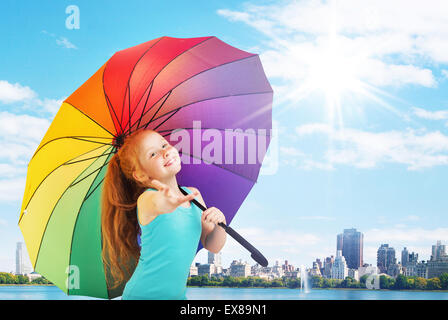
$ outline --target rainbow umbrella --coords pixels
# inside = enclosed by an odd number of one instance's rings
[[[101,254],[101,189],[108,162],[116,150],[117,140],[140,128],[153,129],[169,139],[173,131],[183,128],[192,135],[212,128],[221,132],[234,128],[234,139],[249,139],[250,134],[264,137],[267,149],[270,139],[273,91],[265,75],[258,55],[239,50],[214,37],[183,38],[161,37],[117,52],[91,77],[64,101],[29,163],[25,189],[19,220],[19,224],[34,269],[69,295],[80,295],[111,299],[121,295],[125,283],[111,291],[106,284],[108,273],[103,264]],[[229,224],[256,181],[266,150],[256,150],[262,154],[253,161],[220,163],[212,155],[201,152],[209,143],[201,140],[197,143],[192,139],[189,150],[181,150],[182,169],[177,176],[180,185],[195,186],[200,190],[208,207],[214,206],[220,208]],[[234,158],[241,154],[247,158],[254,152],[246,148],[242,152],[235,144],[229,149],[223,142],[222,151],[234,151]],[[203,247],[199,241],[197,251]],[[250,128],[254,133],[248,134]]]

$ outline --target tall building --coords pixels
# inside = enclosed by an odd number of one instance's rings
[[[331,269],[331,278],[334,279],[345,279],[348,275],[348,270],[345,258],[342,254],[341,250],[337,250],[337,255],[334,261],[333,265]]]
[[[341,250],[342,252],[343,246],[343,234],[338,234],[337,237],[337,246],[336,251]]]
[[[216,254],[212,252],[208,251],[208,264],[214,264],[216,266],[221,266],[221,252],[220,252]]]
[[[334,257],[333,255],[330,257],[326,257],[324,261],[324,269],[323,274],[325,278],[331,278],[331,270],[334,263]]]
[[[377,265],[379,269],[380,273],[387,273],[387,268],[388,270],[389,265],[397,263],[396,262],[395,253],[395,249],[391,247],[390,248],[388,244],[382,244],[378,250],[377,253]]]
[[[440,259],[441,257],[446,256],[446,246],[441,244],[441,242],[440,240],[435,243],[437,244],[432,246],[432,254],[430,260],[432,261],[436,261]]]
[[[401,265],[404,267],[406,267],[409,262],[409,252],[405,246],[401,253]]]
[[[190,269],[188,277],[197,276],[198,274],[198,269],[197,264],[196,266],[194,262],[193,262],[190,267]]]
[[[25,274],[30,274],[33,270],[26,251],[26,247],[24,247],[22,242],[17,242],[16,245],[16,274],[27,275]]]
[[[310,276],[321,276],[321,272],[320,270],[318,261],[315,261],[313,263],[313,267],[310,271],[310,273],[309,271]],[[316,260],[319,260],[320,263],[320,260],[318,259]]]
[[[401,265],[402,264],[392,263],[387,267],[387,274],[394,278],[396,278],[399,274],[403,274],[403,269]]]
[[[342,255],[345,259],[347,263],[348,268],[357,269],[363,265],[363,233],[359,232],[354,228],[350,229],[344,229],[343,234],[337,234],[337,250],[342,250]]]
[[[443,273],[448,273],[448,256],[446,253],[446,246],[441,244],[441,241],[437,241],[436,245],[432,245],[432,253],[430,261],[427,262],[427,277],[430,278],[438,277]]]
[[[240,258],[240,260],[239,261],[233,260],[230,266],[230,275],[234,277],[247,277],[251,275],[251,269],[250,265],[245,262],[243,263]]]
[[[405,275],[408,276],[417,277],[428,278],[428,266],[426,262],[424,261],[420,261],[422,262],[413,262],[408,264],[405,270]]]
[[[409,254],[408,263],[409,264],[413,263],[417,263],[418,261],[418,253],[415,253],[413,252]]]
[[[197,268],[197,275],[201,276],[204,275],[208,275],[209,277],[216,273],[216,269],[214,265],[212,264],[200,264]],[[191,271],[191,268],[190,269]]]
[[[25,273],[24,270],[24,263],[23,246],[22,248],[23,244],[22,242],[17,242],[16,251],[16,272],[14,272],[18,275],[22,275]]]

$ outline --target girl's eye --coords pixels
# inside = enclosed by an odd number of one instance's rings
[[[165,144],[161,147],[163,147],[167,146],[167,144]]]
[[[153,153],[152,152],[151,157],[154,157],[155,155],[155,153]]]

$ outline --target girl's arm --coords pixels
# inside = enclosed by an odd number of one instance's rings
[[[202,226],[201,241],[204,248],[209,251],[213,253],[219,253],[223,247],[225,243],[226,239],[226,234],[225,230],[217,225],[220,221],[226,224],[226,220],[224,215],[218,208],[214,207],[207,208],[202,197],[200,193],[197,189],[193,187],[189,187],[193,192],[197,191],[198,195],[197,196],[199,202],[208,209],[204,210],[201,218]]]
[[[148,190],[142,193],[137,201],[138,203],[139,213],[143,219],[142,220],[148,223],[158,215],[172,212],[181,204],[185,202],[193,200],[197,195],[195,191],[185,196],[178,196],[171,192],[168,186],[164,184],[157,180],[153,179],[152,183],[158,191],[152,191]],[[146,224],[143,221],[142,224]]]

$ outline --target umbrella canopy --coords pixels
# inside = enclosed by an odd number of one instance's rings
[[[115,142],[138,129],[145,128],[157,131],[174,145],[177,141],[170,141],[173,132],[184,128],[193,139],[183,142],[181,153],[182,168],[176,177],[180,185],[198,187],[208,207],[215,206],[225,213],[227,224],[230,223],[257,179],[262,161],[270,141],[271,111],[273,91],[265,75],[258,55],[246,52],[231,46],[215,37],[181,38],[161,37],[115,53],[96,73],[64,101],[29,163],[19,223],[33,267],[67,294],[109,298],[120,296],[125,284],[114,290],[108,290],[106,283],[107,272],[103,265],[101,254],[101,190],[108,163],[116,150]],[[234,159],[243,156],[247,159],[255,152],[251,148],[238,148],[239,137],[248,141],[251,135],[265,138],[266,148],[259,149],[254,161],[216,161],[217,151]],[[233,135],[212,152],[203,152],[211,142],[202,141],[202,133],[211,128],[223,133],[234,128]],[[203,247],[199,241],[197,251]]]

